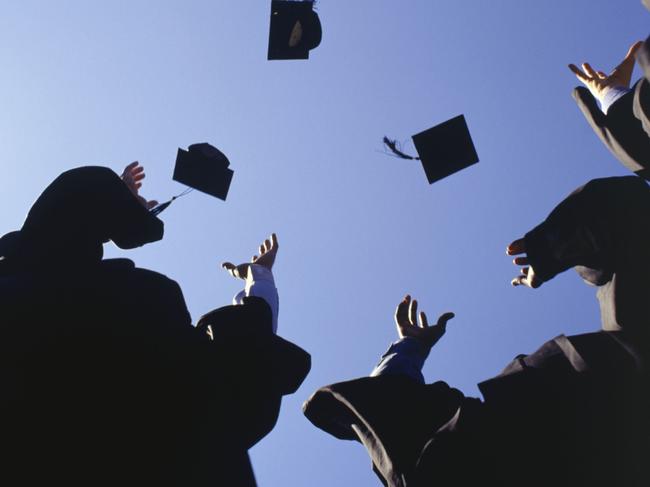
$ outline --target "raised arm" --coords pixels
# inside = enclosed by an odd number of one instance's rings
[[[259,247],[259,255],[254,255],[249,263],[244,263],[237,265],[227,262],[222,263],[222,267],[234,277],[245,281],[245,289],[238,293],[233,300],[233,304],[243,304],[244,297],[254,296],[259,297],[265,300],[271,309],[273,329],[274,333],[277,332],[279,308],[279,298],[272,271],[279,247],[277,237],[274,232],[269,239],[265,240]]]
[[[417,300],[412,299],[408,294],[396,307],[395,318],[399,340],[393,343],[382,357],[379,363],[372,372],[370,376],[391,375],[405,375],[420,383],[425,383],[421,372],[422,368],[431,348],[439,341],[446,331],[446,323],[454,317],[454,313],[447,312],[441,315],[435,325],[429,326],[425,312],[418,313],[418,305]]]
[[[619,65],[608,75],[602,71],[594,69],[590,64],[586,62],[582,64],[582,70],[573,64],[569,64],[569,68],[576,76],[589,90],[596,99],[600,102],[603,112],[607,113],[608,108],[621,96],[629,91],[633,69],[635,64],[635,55],[643,43],[637,40],[629,49],[626,55]]]
[[[543,222],[526,234],[524,238],[517,239],[508,246],[506,251],[508,255],[515,255],[514,264],[523,266],[520,275],[511,280],[512,285],[536,288],[560,273],[572,267],[576,267],[580,275],[591,284],[601,285],[609,281],[614,273],[624,269],[632,269],[640,263],[634,249],[645,245],[649,238],[646,226],[641,224],[650,212],[649,188],[643,179],[635,176],[596,179],[575,190],[556,207]]]
[[[145,178],[144,167],[140,165],[138,161],[134,161],[126,166],[121,176],[121,178],[127,186],[131,192],[135,195],[145,208],[150,209],[158,205],[157,200],[147,200],[139,194],[139,191],[142,186],[142,180]]]

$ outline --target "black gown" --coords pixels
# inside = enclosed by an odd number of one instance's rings
[[[50,184],[33,205],[21,230],[0,238],[0,478],[2,485],[23,486],[61,485],[74,486],[251,486],[256,485],[247,450],[273,428],[278,416],[282,395],[294,392],[310,370],[309,354],[272,333],[271,308],[261,298],[247,297],[242,305],[224,307],[208,313],[193,327],[179,284],[158,273],[138,268],[127,259],[102,260],[102,243],[110,239],[123,249],[135,247],[163,238],[163,223],[143,207],[115,173],[106,168],[86,167],[67,171]]]
[[[4,383],[1,410],[3,453],[0,472],[9,485],[176,485],[255,485],[246,450],[272,429],[279,413],[281,395],[295,391],[309,369],[309,356],[300,349],[277,351],[277,339],[271,333],[270,309],[262,299],[250,297],[244,305],[226,307],[211,313],[202,323],[210,322],[215,330],[212,341],[202,327],[193,328],[179,285],[159,273],[137,268],[128,260],[107,260],[96,265],[26,274],[6,274],[0,277],[1,350],[0,371]],[[295,365],[292,375],[268,365],[279,354]]]
[[[525,236],[528,258],[538,277],[544,281],[573,266],[585,280],[598,287],[603,321],[602,331],[569,337],[562,335],[546,342],[535,352],[517,357],[496,377],[478,384],[484,399],[466,397],[443,382],[421,385],[404,376],[368,377],[326,386],[316,391],[304,405],[305,416],[318,427],[341,439],[360,441],[369,452],[376,473],[384,484],[392,487],[440,485],[449,486],[499,485],[562,486],[642,486],[650,483],[650,384],[646,365],[650,355],[648,315],[650,230],[650,190],[642,178],[632,177],[597,179],[576,190],[551,212],[548,218]]]
[[[572,95],[586,120],[600,140],[619,161],[629,170],[646,179],[650,179],[650,44],[647,39],[637,53],[636,58],[644,72],[644,77],[637,81],[630,92],[624,95],[609,107],[607,114],[603,113],[594,97],[587,88],[581,86],[574,89]]]

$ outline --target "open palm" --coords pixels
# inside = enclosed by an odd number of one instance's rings
[[[438,319],[436,325],[429,326],[425,312],[419,312],[419,322],[418,324],[417,300],[412,300],[410,295],[406,295],[404,299],[398,304],[395,314],[395,320],[400,338],[411,337],[415,338],[423,342],[426,346],[431,347],[436,344],[446,331],[446,323],[455,316],[454,313],[448,312],[441,315]]]

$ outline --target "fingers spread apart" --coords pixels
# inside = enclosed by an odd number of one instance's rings
[[[417,326],[417,311],[418,305],[417,300],[413,299],[410,303],[409,310],[409,315],[408,317],[410,325],[415,326]]]
[[[436,326],[437,326],[445,328],[448,321],[454,318],[455,314],[452,312],[446,312],[439,317]]]
[[[508,255],[516,255],[521,254],[526,252],[525,238],[521,238],[514,241],[507,246],[506,253]]]
[[[395,320],[398,326],[404,326],[408,324],[409,320],[409,313],[410,299],[411,301],[410,295],[406,295],[402,301],[398,305],[396,309],[395,316]]]
[[[586,83],[587,82],[591,80],[591,78],[587,75],[575,65],[573,64],[569,64],[568,66],[570,70],[574,73],[579,80]]]

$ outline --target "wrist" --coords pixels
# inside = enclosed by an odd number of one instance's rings
[[[598,100],[601,106],[601,110],[606,114],[610,107],[620,99],[624,95],[630,91],[630,88],[620,85],[611,85],[602,89],[598,98]]]
[[[413,352],[425,358],[427,357],[433,345],[433,344],[426,340],[425,339],[413,336],[401,336],[397,343],[405,344],[403,346],[407,348]]]

